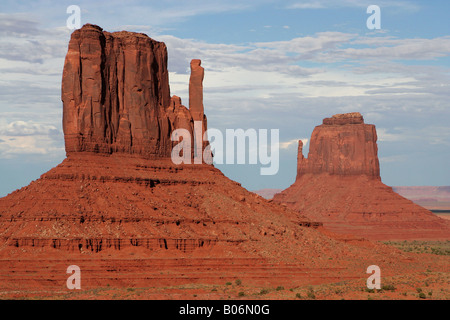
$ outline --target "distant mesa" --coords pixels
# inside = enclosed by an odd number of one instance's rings
[[[450,186],[394,186],[393,190],[403,196],[428,209],[431,210],[450,212]]]
[[[323,222],[325,227],[337,233],[344,233],[379,240],[414,239],[448,239],[450,235],[449,223],[437,217],[429,211],[399,195],[381,182],[377,143],[377,137],[375,125],[365,124],[361,113],[338,114],[323,120],[323,124],[315,127],[311,136],[308,158],[303,157],[302,142],[299,140],[296,182],[287,189],[274,195],[273,201],[299,211],[308,218]]]
[[[254,192],[262,197],[266,199],[272,199],[275,194],[280,192],[284,190],[283,189],[279,189],[267,188],[266,189],[262,189],[253,191]]]

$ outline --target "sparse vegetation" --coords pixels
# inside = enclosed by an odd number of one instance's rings
[[[278,286],[276,289],[276,291],[284,290],[284,287],[282,286]]]
[[[236,279],[238,280],[235,280],[235,284],[238,286],[239,286],[243,283],[242,282],[240,279]]]
[[[391,284],[386,284],[388,285],[382,285],[381,290],[388,291],[394,291],[396,290],[395,286]]]
[[[245,296],[245,293],[241,291],[241,292],[238,293],[238,296],[241,297]]]
[[[316,298],[313,288],[310,287],[307,293],[307,297],[311,299],[316,299]]]
[[[420,241],[416,240],[412,241],[408,241],[389,241],[383,242],[384,244],[391,245],[401,250],[406,252],[421,253],[426,253],[438,255],[450,255],[450,240],[442,241]]]
[[[267,294],[269,291],[270,290],[265,289],[261,289],[260,294],[261,295]]]

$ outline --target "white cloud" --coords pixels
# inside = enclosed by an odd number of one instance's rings
[[[70,32],[66,27],[61,27],[49,29],[44,29],[31,15],[23,14],[6,14],[0,13],[0,33],[2,40],[0,43],[0,58],[14,61],[23,61],[42,64],[45,60],[57,57],[64,57],[67,47],[67,42],[69,38]]]
[[[0,158],[11,158],[19,155],[30,154],[39,154],[44,155],[46,154],[59,155],[64,152],[64,148],[62,140],[62,133],[55,126],[46,124],[31,122],[33,121],[16,121],[8,123],[3,119],[0,123]]]
[[[303,144],[303,147],[305,147],[309,140],[308,138],[305,138],[301,139],[293,139],[286,142],[282,142],[279,144],[279,148],[282,149],[288,149],[293,147],[297,148],[298,145],[298,141],[301,140]]]
[[[362,44],[373,46],[373,48],[349,48],[337,50],[332,53],[339,59],[350,59],[354,60],[363,58],[364,59],[377,59],[382,60],[386,59],[393,60],[429,60],[441,57],[445,57],[450,55],[450,36],[444,36],[431,39],[415,38],[417,39],[397,39],[390,37],[374,37],[357,39],[351,43],[355,45]]]
[[[58,134],[59,130],[55,126],[37,123],[33,123],[32,121],[16,121],[6,124],[4,122],[0,124],[0,135],[13,136],[19,136],[40,135],[45,135]]]
[[[391,155],[393,156],[380,157],[380,162],[384,163],[399,162],[403,162],[407,160],[408,158],[408,156],[406,155]]]
[[[186,78],[181,80],[180,74],[189,75],[189,61],[193,58],[200,58],[207,73],[205,79],[205,92],[216,97],[229,98],[229,94],[250,98],[270,98],[278,94],[295,93],[302,96],[320,97],[327,96],[343,97],[347,96],[384,95],[392,95],[405,94],[409,96],[439,94],[446,96],[448,89],[448,77],[443,70],[435,70],[443,80],[436,84],[437,78],[431,76],[431,69],[420,66],[407,66],[394,61],[402,57],[409,59],[428,60],[450,53],[450,38],[445,37],[432,39],[395,39],[391,37],[376,37],[376,39],[338,32],[323,32],[310,36],[297,38],[285,41],[248,43],[241,45],[212,44],[189,39],[181,39],[171,36],[161,36],[168,46],[169,54],[169,68],[171,72],[171,83],[177,92],[186,92]],[[328,67],[327,63],[352,61],[353,65],[338,67]],[[300,66],[307,60],[321,63],[321,68]],[[360,44],[373,44],[389,45],[381,48],[361,48]]]
[[[289,9],[321,9],[326,8],[326,3],[325,5],[324,1],[312,1],[308,2],[305,2],[295,3],[288,6]]]
[[[286,7],[289,9],[328,9],[349,7],[362,8],[366,8],[370,5],[374,4],[372,0],[305,0],[307,1],[296,2],[291,4]],[[404,1],[398,0],[394,1],[384,0],[377,0],[376,4],[379,6],[384,8],[389,7],[399,8],[400,9],[410,11],[416,11],[420,8],[417,4],[410,1]]]
[[[382,142],[395,143],[404,143],[406,142],[414,144],[418,144],[422,146],[427,145],[440,145],[446,148],[450,145],[450,128],[448,127],[436,125],[433,126],[427,125],[411,127],[396,127],[391,130],[386,128],[377,128],[377,132],[378,140]]]
[[[405,140],[409,138],[409,136],[403,132],[399,132],[395,133],[389,132],[390,130],[386,128],[377,128],[377,132],[378,140],[384,142],[395,142]]]
[[[317,52],[323,52],[337,47],[348,42],[350,40],[356,37],[356,34],[351,34],[339,32],[320,32],[312,36],[300,37],[285,41],[259,42],[252,44],[258,48],[268,49],[284,55],[288,53],[295,53],[300,54],[302,59],[310,57]],[[298,60],[300,57],[297,57]]]
[[[37,27],[38,21],[29,15],[21,13],[9,14],[4,13],[0,13],[0,34],[3,36],[7,35],[8,36],[22,37],[27,36],[35,36],[41,34],[41,31]]]
[[[43,155],[50,154],[53,156],[58,156],[64,152],[64,146],[55,146],[55,141],[51,138],[47,136],[39,135],[32,136],[15,136],[17,137],[0,136],[2,142],[0,142],[0,158],[12,158],[19,155],[34,154],[39,154]]]

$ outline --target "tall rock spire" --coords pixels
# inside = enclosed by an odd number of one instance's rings
[[[194,129],[195,138],[193,142],[194,152],[194,156],[200,159],[198,156],[203,155],[203,151],[206,147],[208,145],[208,141],[203,141],[203,137],[207,129],[207,119],[204,113],[203,96],[203,89],[204,69],[201,65],[201,60],[197,59],[193,59],[190,64],[191,72],[189,83],[189,111],[194,121],[201,122],[201,125],[197,125]],[[207,157],[206,161],[212,161],[212,158]]]
[[[193,59],[190,64],[191,72],[189,83],[189,109],[193,117],[194,121],[203,121],[204,110],[203,101],[203,89],[204,69],[201,65],[201,60],[197,59]]]

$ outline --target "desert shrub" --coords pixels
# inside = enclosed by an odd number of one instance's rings
[[[235,280],[235,284],[239,286],[240,284],[241,286],[242,282],[240,279],[236,279],[238,280]]]
[[[383,290],[388,291],[395,291],[395,289],[396,289],[394,285],[390,284],[386,285],[384,285],[380,288]]]
[[[426,295],[422,292],[419,294],[419,298],[424,299],[426,299]]]
[[[310,288],[307,294],[308,298],[312,299],[316,299],[316,297],[313,289],[311,288]]]
[[[276,289],[276,291],[284,290],[284,287],[282,286],[278,286]]]
[[[244,292],[240,292],[239,291],[238,296],[241,297],[245,296],[245,293]]]

